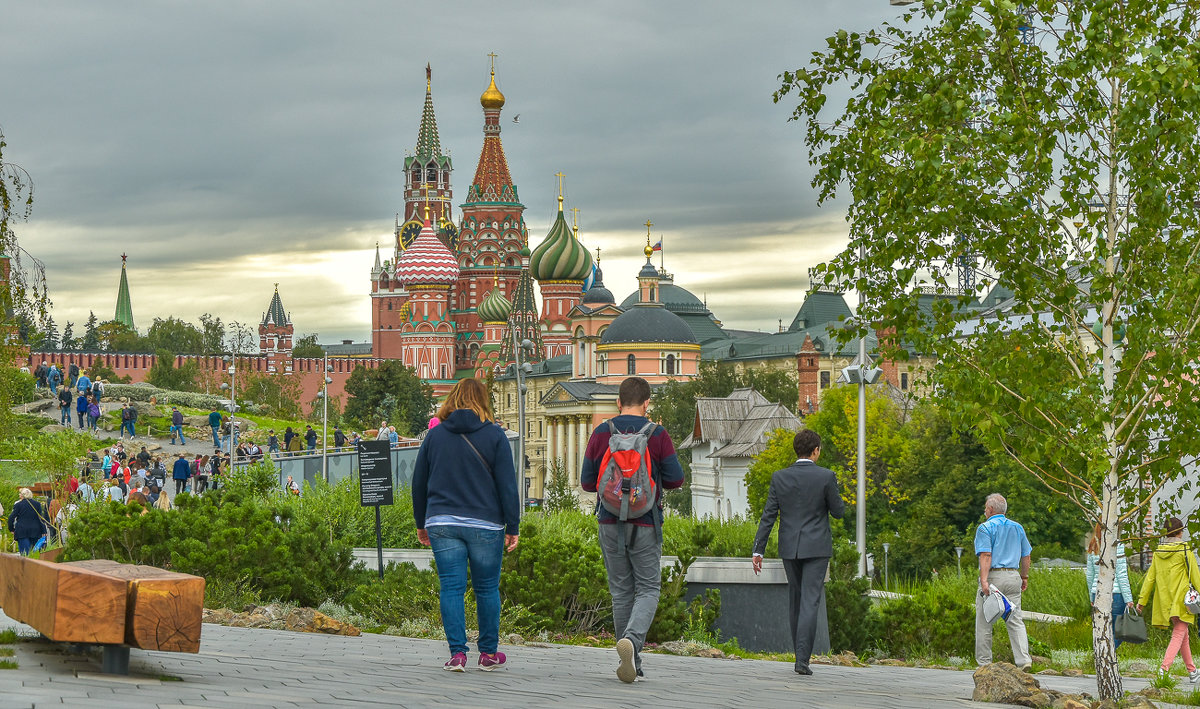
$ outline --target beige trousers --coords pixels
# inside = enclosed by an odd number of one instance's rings
[[[989,572],[989,584],[1005,595],[1013,606],[1013,610],[1006,622],[1016,667],[1023,667],[1031,664],[1027,634],[1021,611],[1021,579],[1018,570],[1008,570],[994,569]],[[977,590],[976,598],[975,649],[977,664],[981,666],[992,662],[993,623],[989,623],[983,618],[983,597]]]

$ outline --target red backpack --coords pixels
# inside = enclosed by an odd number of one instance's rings
[[[601,505],[621,521],[639,518],[652,510],[657,500],[657,489],[651,473],[650,459],[647,450],[650,437],[658,425],[650,422],[637,432],[631,433],[619,432],[610,420],[608,424],[610,429],[609,449],[601,460],[598,494]]]

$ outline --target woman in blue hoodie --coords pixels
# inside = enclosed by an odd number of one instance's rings
[[[413,512],[420,542],[433,548],[440,580],[440,611],[452,658],[444,665],[445,670],[461,672],[466,668],[467,645],[464,602],[468,567],[477,604],[479,668],[488,671],[505,665],[506,655],[498,650],[500,609],[499,578],[504,549],[512,552],[518,545],[520,502],[512,451],[504,430],[494,422],[486,387],[476,379],[463,379],[454,386],[437,415],[443,424],[429,430],[418,454],[412,481]]]

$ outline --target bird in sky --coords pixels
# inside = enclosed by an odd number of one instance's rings
[[[520,115],[521,114],[515,114],[513,118],[513,122],[514,124],[519,123]]]

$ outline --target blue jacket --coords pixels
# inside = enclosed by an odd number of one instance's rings
[[[505,525],[505,534],[518,535],[520,515],[520,501],[511,447],[503,429],[495,423],[481,421],[475,413],[467,408],[452,412],[442,424],[429,430],[417,456],[412,481],[413,512],[417,529],[424,529],[426,517],[447,514],[478,519]],[[465,436],[478,451],[479,455],[468,445]],[[480,459],[481,455],[487,462],[487,467]]]
[[[181,458],[177,458],[173,466],[173,479],[178,480],[187,480],[191,473],[191,466],[188,460]]]
[[[1125,548],[1123,544],[1118,543],[1116,549],[1116,561],[1114,585],[1114,593],[1122,594],[1123,600],[1127,603],[1136,601],[1131,592],[1128,577],[1128,564]],[[1086,576],[1090,599],[1094,601],[1098,588],[1098,555],[1089,552],[1087,556]]]
[[[47,533],[42,507],[38,501],[33,499],[18,499],[13,506],[8,518],[8,530],[13,533],[15,539],[34,539]]]
[[[87,390],[91,385],[91,381],[87,375],[81,375],[76,383],[78,391],[83,392]]]

